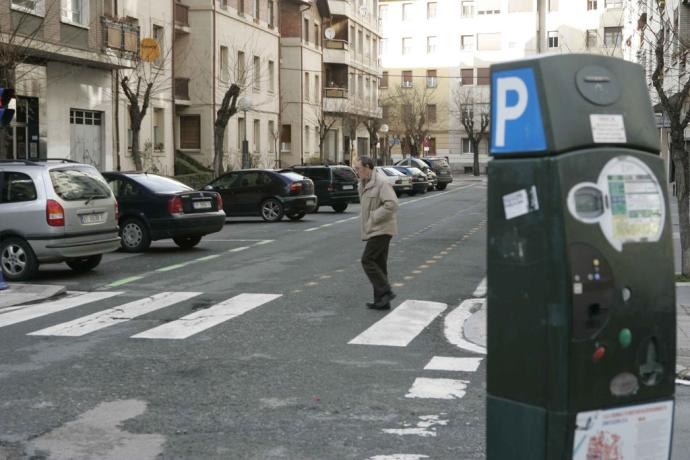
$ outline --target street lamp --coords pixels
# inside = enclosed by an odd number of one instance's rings
[[[248,146],[247,135],[248,124],[247,117],[247,111],[251,109],[251,99],[247,96],[242,96],[238,101],[238,109],[244,112],[244,138],[242,142],[242,169],[248,169],[250,166],[249,150]]]
[[[386,124],[382,124],[378,131],[384,134],[384,141],[382,144],[379,140],[379,147],[383,154],[383,160],[384,164],[390,163],[389,157],[389,153],[388,138],[389,126]]]

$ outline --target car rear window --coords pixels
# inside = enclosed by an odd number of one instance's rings
[[[431,166],[436,167],[449,167],[448,163],[446,159],[426,159],[425,161],[431,164]]]
[[[297,172],[314,180],[330,180],[330,174],[328,168],[306,168],[304,169]]]
[[[171,193],[184,192],[193,190],[192,188],[178,181],[165,177],[149,174],[133,174],[128,176],[129,178],[146,187],[155,193]]]
[[[304,179],[304,176],[301,175],[294,172],[280,172],[281,175],[286,177],[292,181],[300,181]]]
[[[87,168],[61,168],[59,169],[52,169],[49,173],[54,190],[57,195],[64,200],[69,201],[85,200],[91,198],[97,199],[102,198],[107,198],[111,196],[111,190],[105,181],[95,169]]]
[[[349,182],[358,180],[356,173],[351,168],[339,167],[332,169],[335,181],[342,182]]]

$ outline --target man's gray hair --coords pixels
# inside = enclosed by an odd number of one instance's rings
[[[362,166],[366,166],[370,168],[369,169],[373,170],[374,168],[374,162],[372,158],[367,156],[360,156],[359,155],[358,160]]]

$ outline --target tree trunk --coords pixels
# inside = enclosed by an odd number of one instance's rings
[[[219,176],[224,173],[223,160],[223,151],[225,131],[224,127],[214,126],[214,149],[213,170],[214,178]]]
[[[474,140],[472,141],[473,155],[473,175],[475,176],[479,176],[480,174],[479,157],[479,142]]]
[[[132,128],[132,158],[134,162],[136,172],[137,171],[143,171],[143,167],[141,155],[139,147],[140,129],[138,125],[135,129],[134,125]]]
[[[671,149],[674,165],[676,170],[675,177],[677,194],[681,251],[681,260],[682,274],[690,277],[690,173],[688,155],[684,147],[684,142],[681,136],[678,139],[672,139]],[[681,135],[684,131],[680,130]]]
[[[10,156],[11,149],[9,149],[9,142],[8,144],[10,134],[10,130],[9,126],[4,128],[0,128],[0,160],[9,159],[13,159]]]

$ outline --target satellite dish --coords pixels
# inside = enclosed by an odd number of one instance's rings
[[[334,39],[335,35],[335,30],[331,27],[329,27],[324,30],[324,34],[326,38],[330,40]]]
[[[380,128],[379,127],[380,132],[385,133],[387,133],[389,130],[389,126],[386,124],[382,124]]]
[[[367,7],[363,5],[359,7],[359,13],[362,17],[366,17],[367,13]]]

